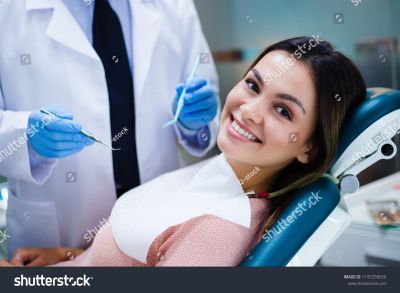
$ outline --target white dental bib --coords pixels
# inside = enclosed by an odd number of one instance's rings
[[[170,172],[129,191],[118,199],[111,213],[110,222],[112,226],[112,232],[117,245],[125,254],[142,262],[146,262],[147,253],[153,241],[169,227],[179,224],[201,215],[208,214],[217,216],[248,228],[250,227],[251,217],[250,202],[234,172],[226,160],[224,154],[220,155],[204,161],[176,171]]]

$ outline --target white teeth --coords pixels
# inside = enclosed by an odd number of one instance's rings
[[[248,139],[252,141],[255,141],[256,139],[256,137],[252,136],[254,135],[248,133],[248,132],[241,128],[235,120],[233,120],[232,125],[236,132],[237,132]]]

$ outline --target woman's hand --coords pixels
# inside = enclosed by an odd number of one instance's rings
[[[2,259],[1,259],[0,262],[0,267],[12,267],[14,266],[7,261],[8,260]]]
[[[45,266],[52,265],[64,261],[71,260],[80,254],[85,250],[81,249],[72,248],[64,247],[57,247],[55,248],[21,248],[17,249],[13,257],[10,262],[11,265],[18,266],[25,266],[29,267],[38,266]]]

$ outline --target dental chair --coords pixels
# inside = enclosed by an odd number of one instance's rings
[[[365,100],[357,110],[346,118],[342,128],[336,157],[327,175],[309,185],[298,190],[289,204],[269,230],[269,234],[265,233],[262,239],[241,264],[246,267],[261,266],[275,267],[288,266],[314,266],[324,253],[350,224],[352,218],[347,211],[343,198],[357,191],[359,187],[358,174],[381,159],[392,159],[397,153],[397,146],[392,140],[395,135],[400,132],[400,91],[381,88],[369,88]],[[312,196],[315,204],[306,209],[304,203],[311,202]]]

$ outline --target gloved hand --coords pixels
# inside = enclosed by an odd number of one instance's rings
[[[188,88],[184,97],[184,106],[178,118],[178,121],[181,125],[190,130],[197,130],[209,124],[213,120],[217,113],[218,101],[217,93],[213,87],[205,78],[194,78],[189,83]],[[175,114],[179,97],[185,86],[185,84],[179,84],[176,88],[177,94],[173,102],[173,113]]]
[[[86,146],[93,144],[93,140],[88,138],[79,132],[82,128],[79,124],[72,122],[73,116],[60,108],[52,107],[45,109],[58,117],[54,119],[50,116],[39,111],[33,111],[30,115],[28,121],[28,130],[27,128],[28,141],[36,152],[43,157],[50,158],[60,158],[72,155],[82,150]]]

